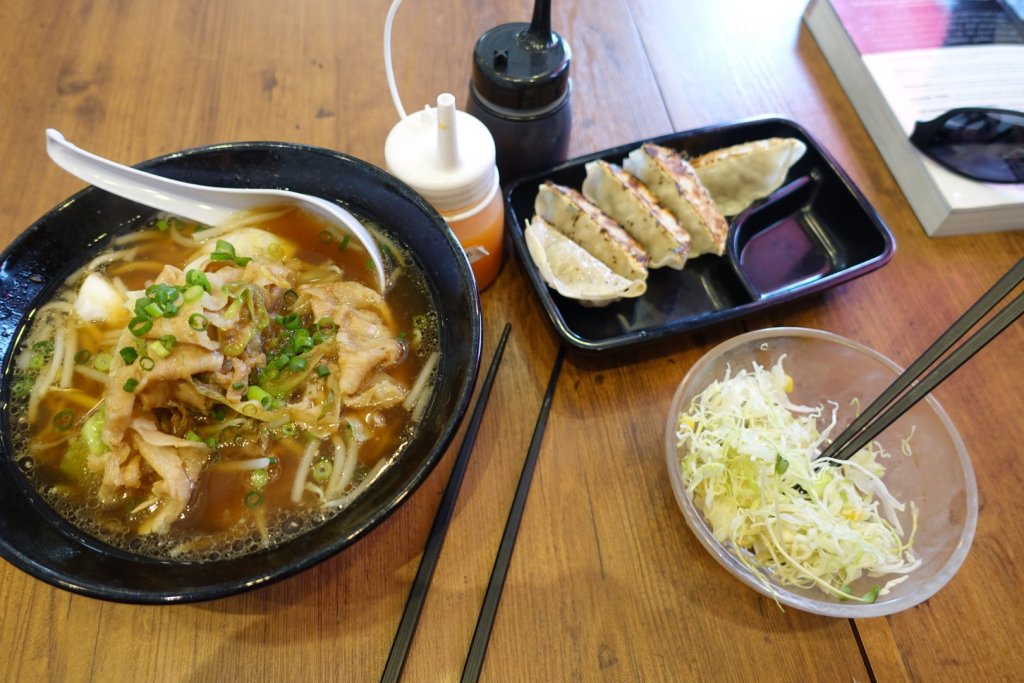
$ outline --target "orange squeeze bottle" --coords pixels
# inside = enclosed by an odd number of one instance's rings
[[[466,252],[479,290],[486,288],[497,276],[502,262],[504,206],[495,159],[495,145],[490,132],[479,120],[467,113],[456,109],[454,95],[446,93],[437,97],[437,108],[427,107],[400,120],[389,134],[385,144],[385,157],[388,170],[422,195],[444,218]]]

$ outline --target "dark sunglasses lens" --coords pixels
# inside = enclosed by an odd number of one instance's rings
[[[990,111],[973,111],[956,114],[947,119],[944,123],[924,145],[925,151],[938,161],[964,174],[980,180],[992,182],[1024,182],[1024,115]]]

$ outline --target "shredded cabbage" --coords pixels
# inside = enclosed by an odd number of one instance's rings
[[[682,480],[696,507],[702,512],[716,539],[724,545],[772,591],[770,577],[783,585],[818,588],[838,598],[871,602],[907,578],[906,574],[921,565],[912,548],[918,509],[910,502],[912,528],[906,541],[897,513],[906,507],[890,493],[882,480],[885,470],[878,458],[889,458],[876,441],[844,462],[816,459],[836,422],[837,405],[832,404],[831,423],[820,433],[816,424],[825,408],[794,405],[786,394],[794,382],[783,369],[783,355],[770,370],[757,365],[714,382],[691,402],[689,409],[680,414],[676,433]],[[901,574],[861,595],[853,595],[851,585],[863,576],[878,577]],[[903,453],[909,455],[909,446],[904,442]]]

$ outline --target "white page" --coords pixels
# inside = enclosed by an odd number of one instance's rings
[[[1024,111],[1024,45],[985,45],[949,47],[870,54],[862,56],[908,137],[917,121],[927,121],[953,108],[972,106],[1003,108]],[[926,167],[953,207],[966,209],[1024,201],[1024,186],[984,183],[957,176],[924,157]]]

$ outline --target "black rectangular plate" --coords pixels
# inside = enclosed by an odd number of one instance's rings
[[[559,335],[571,346],[583,352],[604,352],[656,341],[736,318],[837,285],[885,265],[896,248],[891,232],[834,159],[798,124],[782,118],[766,117],[683,132],[635,142],[574,159],[549,169],[514,181],[505,191],[507,229],[516,252],[542,304]],[[649,141],[681,151],[692,157],[712,150],[770,137],[793,137],[806,143],[806,153],[791,169],[781,189],[730,220],[728,250],[724,256],[705,255],[689,260],[682,271],[664,268],[649,271],[647,292],[638,298],[620,300],[605,307],[586,307],[551,290],[540,277],[526,246],[523,231],[533,212],[539,184],[546,179],[579,190],[585,177],[585,164],[599,158],[619,165],[630,151]]]

